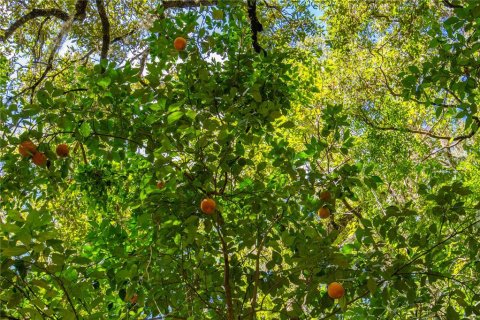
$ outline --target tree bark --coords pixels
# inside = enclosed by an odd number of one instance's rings
[[[96,0],[96,4],[101,21],[102,27],[102,41],[101,60],[106,59],[107,59],[108,55],[109,48],[110,42],[110,24],[106,12],[103,0]]]

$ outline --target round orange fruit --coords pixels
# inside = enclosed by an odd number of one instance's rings
[[[200,205],[201,211],[205,213],[206,214],[212,214],[215,210],[216,208],[216,204],[214,200],[209,198],[207,198],[202,200]]]
[[[317,213],[320,218],[325,219],[329,217],[330,215],[330,210],[326,207],[321,207],[318,211]]]
[[[30,157],[34,155],[36,151],[36,147],[37,148],[35,144],[29,140],[25,140],[27,141],[23,141],[19,146],[19,152],[22,156],[23,157]]]
[[[185,50],[186,46],[187,46],[187,42],[185,38],[181,37],[177,37],[174,41],[174,46],[177,51],[181,51]]]
[[[40,166],[45,166],[47,162],[47,158],[44,153],[40,152],[37,152],[33,155],[32,160],[32,161],[35,165]]]
[[[323,201],[330,201],[332,198],[332,196],[330,192],[328,191],[324,191],[320,193],[320,199]]]
[[[67,157],[69,154],[69,149],[67,145],[68,144],[59,144],[56,148],[56,152],[58,156],[63,157]]]
[[[161,181],[158,181],[157,184],[157,188],[159,189],[163,189],[165,187],[165,183]]]
[[[345,292],[344,288],[343,287],[340,283],[336,282],[333,282],[329,284],[327,288],[327,292],[330,298],[335,299],[339,299],[344,296]]]

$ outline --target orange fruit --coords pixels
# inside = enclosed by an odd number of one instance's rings
[[[321,207],[318,211],[317,213],[320,218],[325,219],[329,217],[330,215],[330,210],[326,207]]]
[[[36,152],[33,156],[32,159],[32,161],[35,165],[40,166],[45,166],[46,162],[47,162],[47,158],[44,153],[40,152]]]
[[[158,181],[157,184],[157,188],[159,189],[163,189],[165,187],[165,183],[161,181]]]
[[[138,295],[135,293],[130,299],[130,303],[133,304],[135,304],[136,303],[138,299]]]
[[[201,206],[200,204],[201,211],[205,213],[206,214],[211,214],[215,211],[216,205],[215,201],[212,199],[208,198],[201,200]]]
[[[177,37],[174,41],[174,46],[177,51],[181,51],[185,50],[186,46],[187,46],[187,42],[185,38],[181,37]]]
[[[332,194],[328,191],[324,191],[320,193],[320,199],[323,201],[330,201],[332,198]]]
[[[29,140],[25,140],[27,141],[23,141],[19,146],[19,152],[22,156],[23,157],[29,157],[33,156],[36,152],[36,148],[37,148],[35,144]]]
[[[56,152],[58,156],[63,157],[67,157],[69,154],[69,149],[67,145],[65,144],[59,144],[56,148]]]
[[[345,292],[344,288],[343,287],[340,283],[336,282],[333,282],[329,284],[327,288],[327,292],[330,298],[335,299],[339,299],[344,296]]]

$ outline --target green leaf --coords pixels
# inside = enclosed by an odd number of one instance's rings
[[[88,137],[92,133],[92,129],[89,123],[87,122],[83,122],[79,129],[80,134],[84,137]]]
[[[223,10],[217,9],[219,10],[214,9],[212,13],[212,16],[214,20],[223,20],[224,15]]]
[[[447,319],[451,320],[455,320],[460,319],[459,315],[455,309],[451,306],[448,306],[446,310],[446,315]]]
[[[367,281],[367,287],[371,294],[374,294],[377,288],[377,283],[374,278],[370,277],[369,277]]]
[[[97,84],[101,87],[105,89],[106,88],[110,85],[111,81],[110,77],[103,77],[105,78],[101,78],[98,82],[97,80]]]
[[[252,96],[256,102],[262,102],[262,96],[259,90],[253,90],[252,92]]]
[[[184,113],[181,111],[174,111],[168,115],[167,120],[168,124],[171,124],[177,121],[182,117]]]
[[[2,251],[2,255],[5,256],[9,257],[12,256],[19,256],[26,253],[28,251],[27,247],[23,246],[17,246],[15,247],[11,247],[3,248]]]
[[[164,110],[166,105],[166,99],[162,98],[160,98],[157,103],[155,103],[149,106],[150,109],[154,111]]]

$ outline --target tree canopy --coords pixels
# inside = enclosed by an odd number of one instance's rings
[[[480,127],[479,97],[480,65],[480,0],[389,0],[367,1],[339,0],[175,0],[153,1],[96,0],[36,1],[5,0],[0,6],[0,289],[0,319],[474,319],[480,317]]]

